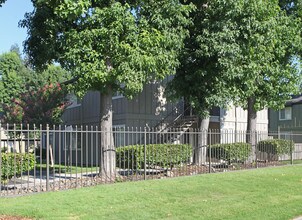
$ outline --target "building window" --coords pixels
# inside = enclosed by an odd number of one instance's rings
[[[118,147],[125,146],[125,125],[115,125],[114,127],[113,125],[113,129],[114,143],[117,148]]]
[[[64,148],[62,149],[67,150],[80,150],[81,148],[81,132],[80,132],[71,126],[67,126],[66,129],[63,134],[62,139],[63,144]]]
[[[292,140],[292,133],[290,132],[283,132],[280,134],[280,138],[283,139],[288,140]]]
[[[290,107],[286,107],[286,108],[279,110],[279,120],[291,120],[292,116],[292,108]]]
[[[113,100],[116,99],[123,98],[124,97],[122,93],[118,91],[117,91],[113,94],[112,98]]]
[[[70,104],[67,108],[72,108],[77,107],[81,105],[81,101],[75,94],[71,93],[69,94],[68,94],[66,98],[67,98],[67,99]]]

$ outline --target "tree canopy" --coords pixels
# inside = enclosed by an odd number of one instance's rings
[[[30,70],[26,68],[20,56],[16,51],[12,51],[12,52],[3,53],[0,57],[0,89],[1,87],[0,98],[1,102],[0,111],[3,110],[3,105],[7,105],[8,107],[11,103],[11,98],[16,97],[19,95],[25,90],[26,76],[30,74]]]
[[[40,67],[48,63],[57,62],[64,68],[71,71],[74,77],[78,78],[77,88],[79,93],[83,94],[88,90],[96,90],[106,93],[109,85],[113,90],[118,90],[125,95],[130,97],[142,90],[144,83],[156,78],[161,79],[169,74],[173,74],[175,68],[178,64],[177,57],[179,51],[183,45],[182,41],[186,33],[183,27],[188,21],[185,16],[188,12],[189,6],[185,7],[175,0],[147,1],[97,1],[82,0],[77,2],[71,1],[33,1],[35,12],[27,14],[25,20],[21,22],[22,26],[28,28],[29,37],[25,42],[25,49],[35,67]]]
[[[287,14],[279,6],[279,2],[275,0],[270,1],[248,0],[232,0],[228,1],[218,0],[211,1],[192,1],[198,9],[190,14],[194,20],[194,24],[190,29],[190,36],[186,41],[185,48],[182,58],[182,64],[178,71],[172,84],[174,95],[185,97],[204,113],[204,111],[215,105],[223,105],[230,99],[236,104],[248,108],[248,98],[253,98],[253,108],[256,112],[266,107],[281,108],[290,95],[298,92],[301,78],[300,71],[297,67],[300,58],[301,48],[301,23],[299,18]]]
[[[0,93],[2,118],[2,122],[9,123],[18,123],[55,124],[61,122],[61,118],[60,118],[67,103],[65,99],[67,90],[58,83],[67,80],[69,76],[67,72],[63,70],[58,66],[51,65],[42,72],[35,71],[26,66],[18,51],[19,51],[17,47],[13,47],[11,51],[0,55]]]
[[[49,82],[46,84],[37,88],[30,88],[21,94],[17,97],[13,98],[10,105],[4,105],[4,115],[3,120],[8,123],[27,124],[31,126],[34,125],[41,125],[45,126],[46,124],[51,125],[56,125],[62,123],[61,117],[65,109],[69,104],[66,98],[67,92],[66,87],[62,86],[58,83],[54,84]]]
[[[5,3],[6,0],[0,0],[0,7],[2,7],[2,4]]]

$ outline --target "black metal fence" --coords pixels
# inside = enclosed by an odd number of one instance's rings
[[[149,130],[145,128],[135,128],[115,127],[107,131],[91,126],[61,126],[55,127],[6,125],[1,127],[0,134],[0,197],[47,191],[56,191],[65,189],[76,188],[106,183],[176,177],[215,172],[222,172],[271,166],[278,166],[302,162],[302,145],[301,136],[296,134],[275,132],[256,132],[248,133],[244,131],[224,130],[207,130],[179,129],[165,131]],[[112,139],[103,146],[102,138],[109,135]],[[102,163],[107,165],[102,167]]]

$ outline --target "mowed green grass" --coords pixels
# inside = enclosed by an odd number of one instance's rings
[[[13,198],[0,198],[0,215],[9,215],[30,217],[38,219],[160,219],[263,219],[290,219],[302,215],[302,165],[290,166],[231,172],[177,178],[136,182],[119,183],[59,192],[52,192]]]

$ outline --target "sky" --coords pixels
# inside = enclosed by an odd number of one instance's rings
[[[34,9],[30,0],[7,0],[0,8],[0,54],[4,53],[9,51],[12,45],[17,44],[20,48],[20,52],[24,51],[23,50],[22,42],[26,39],[27,35],[25,28],[18,28],[18,22],[23,19],[26,12],[30,12]]]

